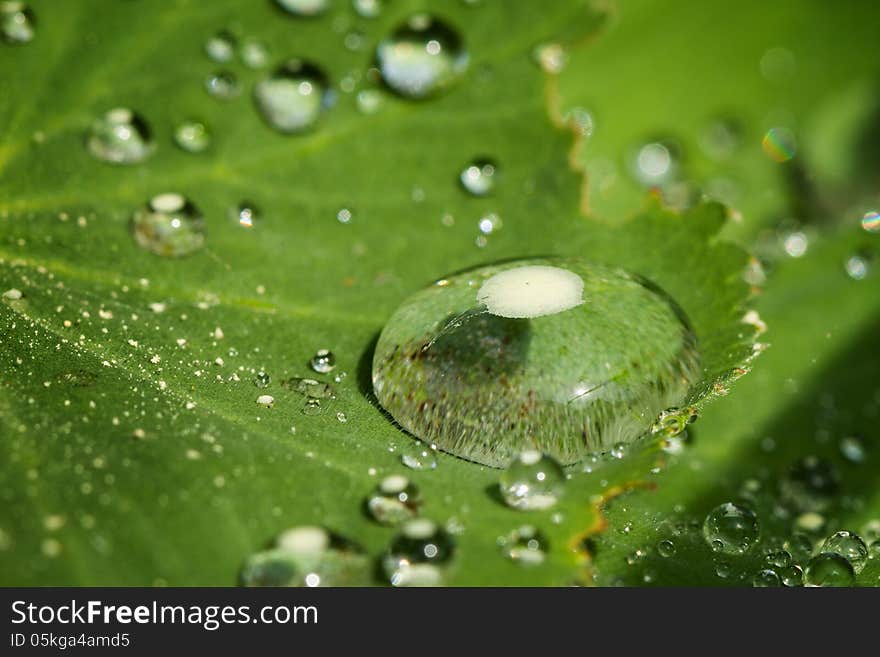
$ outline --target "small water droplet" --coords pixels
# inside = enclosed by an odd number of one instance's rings
[[[351,222],[353,218],[352,212],[347,208],[342,208],[337,212],[336,217],[339,222],[343,224],[347,224]]]
[[[846,273],[852,280],[862,280],[866,278],[869,272],[869,261],[860,255],[852,255],[846,261],[844,267]]]
[[[340,411],[339,410],[336,414],[337,421],[341,423],[346,423],[348,420],[347,416],[344,412]]]
[[[268,77],[257,84],[254,89],[254,100],[259,111],[269,126],[282,133],[296,133],[312,127],[317,121],[323,111],[332,103],[333,95],[329,89],[327,75],[316,64],[300,59],[290,59],[278,68]]]
[[[127,108],[114,108],[92,123],[86,142],[88,151],[99,160],[120,164],[135,164],[143,161],[153,153],[155,147],[148,124],[141,116]]]
[[[319,349],[312,357],[309,362],[309,366],[316,372],[324,374],[331,372],[336,366],[336,359],[334,354],[328,349]]]
[[[26,3],[14,1],[0,2],[0,33],[4,42],[12,44],[24,44],[34,40],[36,20],[33,12]]]
[[[255,222],[260,214],[258,207],[252,202],[247,200],[243,200],[229,210],[230,217],[242,227],[248,229],[253,228]]]
[[[832,553],[821,553],[810,560],[804,572],[804,581],[807,586],[816,587],[848,587],[853,585],[855,581],[855,574],[851,563],[840,555]]]
[[[379,339],[373,361],[373,386],[379,401],[403,427],[418,437],[455,455],[495,467],[504,467],[520,452],[535,445],[566,465],[618,443],[633,441],[648,430],[661,410],[680,402],[699,373],[696,340],[682,311],[673,300],[640,277],[575,260],[538,259],[492,265],[446,277],[444,286],[432,285],[406,300],[387,323]]]
[[[849,461],[853,463],[863,463],[866,459],[866,453],[863,440],[859,436],[851,435],[841,439],[839,446],[842,455]]]
[[[369,559],[353,544],[319,527],[302,526],[287,530],[278,537],[274,547],[250,556],[245,562],[241,574],[241,585],[251,587],[274,586],[312,587],[321,586],[364,586],[371,583]]]
[[[784,586],[789,587],[798,587],[803,586],[803,578],[804,574],[802,568],[796,564],[781,568],[779,571],[780,578]]]
[[[562,72],[568,61],[568,54],[563,46],[558,43],[543,43],[534,48],[532,56],[534,60],[545,73],[552,74],[557,74]]]
[[[376,18],[381,15],[383,0],[352,0],[352,6],[355,12],[362,18]]]
[[[235,54],[236,40],[234,36],[230,32],[223,30],[212,36],[205,42],[204,49],[208,57],[213,61],[219,63],[226,63],[232,60]]]
[[[676,547],[673,541],[668,539],[666,539],[659,542],[657,546],[657,551],[660,556],[667,558],[674,556],[676,553]]]
[[[311,399],[329,399],[335,397],[335,389],[329,384],[320,382],[313,379],[297,377],[292,377],[281,382],[282,387],[292,390]]]
[[[301,411],[303,415],[310,416],[317,416],[323,414],[323,408],[319,399],[309,398],[305,403]]]
[[[559,463],[550,456],[535,450],[523,451],[504,471],[499,480],[499,486],[503,499],[508,506],[521,510],[540,510],[549,508],[555,505],[564,493],[565,475]]]
[[[765,555],[765,562],[772,567],[777,568],[785,568],[791,564],[791,554],[785,550],[772,550]]]
[[[236,97],[241,93],[240,84],[237,77],[234,73],[227,71],[220,71],[209,76],[205,81],[205,87],[207,92],[213,97],[224,100],[229,100]]]
[[[766,155],[776,162],[781,163],[787,162],[793,158],[797,151],[797,143],[796,138],[793,132],[787,128],[783,127],[773,127],[768,130],[762,139],[762,147]]]
[[[432,470],[437,468],[437,462],[432,449],[416,448],[406,452],[401,455],[401,460],[402,464],[411,469],[418,470]]]
[[[356,103],[358,111],[365,115],[370,115],[374,114],[380,109],[382,102],[382,95],[380,91],[376,89],[364,89],[358,92],[356,99]]]
[[[549,545],[548,541],[542,532],[532,525],[523,525],[511,532],[508,536],[502,537],[499,541],[503,553],[508,559],[526,566],[542,564],[545,559]]]
[[[783,236],[783,249],[788,256],[794,258],[799,258],[806,254],[809,246],[809,237],[802,231],[797,230],[788,233]]]
[[[367,509],[371,516],[379,523],[385,525],[396,525],[417,515],[419,507],[422,503],[420,491],[405,475],[389,475],[380,482],[371,496],[367,499]]]
[[[465,190],[475,196],[485,196],[491,193],[494,189],[497,178],[498,171],[498,167],[494,160],[487,158],[477,158],[464,167],[459,176],[460,181]]]
[[[707,515],[703,524],[703,535],[706,541],[715,552],[734,555],[744,554],[757,542],[759,535],[758,517],[747,507],[731,503],[725,503],[715,508]]]
[[[262,370],[260,370],[254,377],[253,382],[256,387],[263,389],[269,386],[271,382],[271,378],[269,374]]]
[[[870,211],[865,213],[861,221],[861,225],[864,230],[870,233],[876,233],[880,232],[880,212],[876,211]]]
[[[655,141],[640,146],[635,154],[633,170],[637,179],[646,186],[657,186],[673,178],[677,172],[679,158],[677,153],[678,149],[671,141]]]
[[[780,577],[774,570],[769,569],[765,569],[757,573],[753,579],[751,584],[755,587],[779,587],[783,585]]]
[[[176,193],[166,193],[155,196],[132,216],[131,227],[134,238],[139,246],[158,255],[175,257],[187,255],[201,248],[204,243],[203,219],[201,213],[191,201]]]
[[[403,523],[399,533],[392,541],[382,561],[383,568],[391,584],[398,587],[413,586],[435,586],[443,583],[443,568],[451,561],[454,551],[454,542],[447,532],[432,521],[424,518],[413,518]]]
[[[270,408],[274,405],[275,400],[273,396],[269,395],[261,395],[257,397],[256,402],[257,404],[265,407]]]
[[[182,122],[175,126],[173,135],[175,144],[183,150],[192,153],[202,153],[210,147],[212,140],[212,136],[208,127],[201,121],[190,119]]]
[[[287,12],[296,16],[307,17],[317,16],[327,11],[331,4],[330,0],[275,0],[277,5]]]
[[[239,50],[239,58],[246,67],[252,69],[262,69],[268,64],[269,54],[267,47],[263,42],[253,38],[247,38],[242,41]]]
[[[451,86],[467,69],[469,57],[457,32],[444,22],[425,14],[417,14],[395,30],[390,37],[382,41],[377,48],[377,59],[383,80],[390,89],[402,96],[413,99],[427,98]]]
[[[488,213],[480,218],[478,222],[478,230],[484,235],[489,235],[501,229],[503,224],[501,219],[496,213]]]
[[[827,538],[824,542],[820,550],[821,553],[829,553],[836,554],[846,559],[851,565],[855,573],[859,573],[863,568],[868,557],[868,549],[861,537],[850,531],[843,530],[835,533]]]

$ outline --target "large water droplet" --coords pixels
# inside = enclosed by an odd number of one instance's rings
[[[367,500],[367,509],[372,517],[382,525],[396,525],[417,515],[421,500],[421,496],[418,489],[405,475],[389,475],[380,482],[374,492]]]
[[[832,553],[821,553],[809,561],[804,573],[804,581],[807,586],[818,587],[848,587],[853,585],[855,580],[855,574],[851,563],[840,555]]]
[[[759,536],[759,528],[757,516],[749,508],[731,503],[725,503],[712,510],[707,516],[703,525],[703,534],[706,541],[714,551],[726,554],[744,554],[754,545]]]
[[[550,508],[556,504],[564,492],[565,475],[560,465],[555,459],[536,450],[525,450],[503,472],[499,481],[499,489],[507,506],[521,510],[540,510]]]
[[[454,543],[446,531],[430,520],[422,518],[407,520],[402,526],[400,532],[392,541],[382,562],[384,570],[392,585],[397,586],[434,586],[442,584],[443,568],[451,560],[454,550]]]
[[[9,1],[0,3],[0,33],[4,42],[15,44],[23,44],[32,41],[35,35],[35,17],[29,6],[23,2]]]
[[[197,250],[204,245],[203,219],[201,214],[194,204],[181,195],[174,193],[165,193],[154,197],[143,207],[132,215],[131,226],[134,237],[139,246],[161,256],[184,256]]]
[[[382,41],[377,48],[377,58],[382,77],[389,88],[406,98],[419,99],[431,96],[447,88],[455,82],[468,67],[469,57],[457,32],[444,22],[425,14],[417,14],[395,30],[390,37]]]
[[[536,448],[567,464],[622,442],[631,442],[645,433],[662,410],[680,403],[699,374],[696,339],[680,307],[654,284],[638,276],[576,260],[533,259],[486,266],[445,278],[407,299],[390,319],[379,338],[373,361],[373,383],[378,400],[402,426],[421,439],[457,456],[495,467],[504,467],[524,450]]]
[[[321,113],[332,102],[332,94],[328,92],[328,79],[320,68],[314,64],[300,59],[291,59],[278,68],[273,74],[256,85],[254,91],[254,100],[262,116],[271,127],[283,133],[292,133],[304,130],[315,124]]]
[[[152,140],[150,130],[145,120],[132,110],[125,108],[116,108],[109,111],[100,118],[93,122],[86,140],[87,149],[95,157],[103,161],[121,164],[135,164],[143,161],[153,152],[155,145]]]
[[[330,7],[330,0],[275,0],[277,5],[289,13],[298,16],[308,17],[322,14]]]
[[[836,554],[846,559],[852,566],[855,573],[859,573],[863,568],[868,557],[868,549],[861,537],[852,532],[843,530],[835,533],[827,538],[822,545],[820,552]]]
[[[205,151],[210,145],[212,140],[211,133],[207,126],[203,122],[196,120],[185,120],[176,126],[174,130],[174,143],[183,150],[192,153],[200,153]]]
[[[268,550],[259,552],[249,557],[242,568],[241,581],[244,586],[282,586],[305,587],[330,586],[365,586],[371,582],[369,560],[353,544],[318,527],[303,526],[288,530],[279,536],[274,547]]]
[[[461,172],[459,178],[461,183],[465,190],[475,196],[485,196],[489,194],[493,191],[498,171],[497,164],[492,160],[488,158],[477,158],[467,165]]]

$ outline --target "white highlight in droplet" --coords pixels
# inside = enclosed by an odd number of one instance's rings
[[[511,318],[532,318],[559,313],[575,307],[583,303],[583,293],[584,283],[580,276],[563,268],[540,265],[530,265],[504,271],[490,277],[482,286],[476,295],[478,303],[484,304],[490,313],[499,316]]]

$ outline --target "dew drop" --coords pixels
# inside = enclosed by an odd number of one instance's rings
[[[352,7],[357,15],[363,18],[376,18],[381,15],[383,0],[352,0]]]
[[[281,8],[292,15],[304,17],[310,17],[319,15],[327,11],[331,4],[330,0],[275,0],[276,4]]]
[[[274,547],[248,557],[241,571],[241,584],[249,587],[278,586],[291,587],[344,586],[365,586],[371,582],[369,560],[358,548],[351,543],[319,527],[303,526],[287,530],[278,537]]]
[[[545,73],[552,74],[557,74],[562,72],[568,61],[568,54],[562,45],[558,43],[553,42],[541,44],[534,48],[532,54],[532,58]]]
[[[236,40],[234,36],[229,32],[224,30],[214,35],[207,40],[204,46],[205,53],[213,61],[219,63],[226,63],[232,60],[235,54]]]
[[[118,164],[135,164],[143,161],[152,154],[155,147],[148,124],[141,116],[127,108],[114,108],[92,123],[86,141],[88,151],[97,159]]]
[[[861,225],[864,230],[870,233],[876,233],[880,232],[880,212],[874,211],[870,211],[865,213],[861,221]]]
[[[240,84],[237,77],[234,73],[227,71],[220,71],[209,76],[205,81],[205,89],[211,96],[222,100],[230,100],[237,97],[241,92]]]
[[[511,532],[508,536],[504,537],[499,541],[503,554],[512,561],[526,566],[539,565],[545,560],[549,544],[547,539],[541,531],[532,525],[523,525]]]
[[[268,77],[257,84],[254,89],[254,100],[259,111],[269,126],[282,133],[295,133],[308,129],[316,123],[321,114],[332,102],[333,96],[328,90],[328,80],[323,70],[313,63],[299,59],[290,59],[278,68]]]
[[[444,285],[432,285],[407,299],[388,321],[378,341],[373,362],[373,386],[380,404],[406,429],[419,438],[457,456],[495,467],[504,467],[525,449],[537,448],[567,465],[618,443],[632,442],[649,430],[661,410],[680,403],[700,374],[696,340],[680,307],[654,284],[635,275],[574,260],[534,259],[488,266],[443,278]]]
[[[367,501],[366,506],[371,517],[381,524],[386,525],[397,525],[417,515],[422,501],[419,489],[405,476],[396,474],[385,477],[378,485]]]
[[[203,122],[193,119],[189,119],[182,122],[175,126],[173,136],[175,144],[184,151],[191,153],[201,153],[205,151],[210,147],[212,140],[212,136],[210,130]]]
[[[273,396],[265,394],[266,395],[261,395],[257,397],[256,402],[259,405],[269,408],[273,407],[275,400]]]
[[[314,372],[325,374],[331,372],[336,366],[336,359],[334,354],[328,349],[319,349],[312,357],[309,362],[310,367]]]
[[[830,553],[821,553],[810,560],[804,572],[804,581],[807,586],[814,587],[848,587],[853,585],[855,581],[855,574],[852,566],[848,560],[838,554]]]
[[[356,105],[359,112],[365,115],[372,115],[380,110],[382,102],[382,95],[378,89],[364,89],[359,91],[356,97]]]
[[[765,560],[768,565],[775,568],[784,568],[790,565],[792,560],[791,555],[785,550],[772,550],[765,555]]]
[[[403,523],[399,533],[392,541],[382,561],[383,568],[391,584],[398,587],[417,586],[437,586],[443,583],[444,568],[451,561],[454,551],[454,542],[445,530],[432,521],[424,518],[414,518]]]
[[[141,247],[158,255],[176,257],[188,255],[201,248],[204,243],[203,219],[201,213],[191,201],[176,193],[165,193],[156,196],[133,214],[131,221],[131,229],[136,242]]]
[[[248,38],[243,40],[239,48],[239,58],[246,67],[252,69],[262,69],[268,64],[269,56],[269,52],[266,45],[258,39]]]
[[[558,462],[550,456],[535,450],[523,451],[502,473],[499,482],[499,486],[502,497],[508,506],[521,510],[541,510],[553,507],[564,494],[565,474]]]
[[[752,585],[755,587],[779,587],[783,585],[780,577],[773,569],[764,569],[755,575],[752,581]]]
[[[849,531],[843,530],[835,533],[827,538],[820,549],[820,553],[825,553],[836,554],[844,558],[850,563],[855,573],[859,573],[863,568],[868,557],[868,549],[861,537],[854,533]]]
[[[230,215],[232,219],[238,223],[241,227],[249,229],[254,227],[255,222],[260,214],[259,208],[252,202],[247,200],[243,200],[230,209]]]
[[[264,371],[260,370],[254,377],[253,382],[256,387],[262,389],[267,388],[271,382],[271,378],[269,374]]]
[[[437,468],[437,462],[432,450],[421,448],[417,448],[406,452],[401,455],[401,460],[402,464],[411,469],[416,470],[432,470]]]
[[[859,436],[851,435],[841,439],[839,446],[841,453],[847,460],[853,463],[863,463],[866,459],[866,452],[863,440]]]
[[[8,1],[0,3],[0,32],[4,41],[11,44],[23,44],[32,41],[35,35],[35,17],[29,6],[25,2]]]
[[[867,260],[863,257],[859,255],[853,255],[846,260],[844,267],[847,276],[854,280],[861,280],[865,279],[869,271],[869,265]]]
[[[308,416],[317,416],[323,414],[323,408],[319,399],[310,398],[305,403],[301,410],[302,414]]]
[[[797,565],[791,565],[781,568],[779,571],[780,578],[784,586],[789,587],[798,587],[803,586],[803,580],[804,574],[802,568]]]
[[[383,80],[390,89],[402,96],[412,99],[424,99],[450,87],[467,69],[469,57],[457,32],[443,21],[425,14],[416,14],[378,45],[376,56]]]
[[[669,141],[658,141],[645,144],[639,147],[635,155],[633,168],[636,178],[643,184],[647,186],[654,186],[659,185],[674,177],[677,172],[678,165],[677,148]]]
[[[768,130],[762,139],[762,147],[766,155],[778,163],[783,163],[792,159],[795,155],[797,151],[797,144],[795,136],[793,132],[787,128],[783,127],[773,127]]]
[[[703,524],[703,535],[706,541],[715,552],[734,555],[744,554],[756,543],[759,536],[759,528],[757,516],[747,507],[731,503],[725,503],[712,510],[706,517]]]
[[[485,196],[491,193],[494,189],[497,177],[498,169],[497,164],[492,160],[488,158],[477,158],[464,167],[459,176],[460,181],[464,189],[474,196]]]
[[[674,556],[676,552],[676,547],[673,541],[668,539],[666,539],[659,542],[657,546],[657,551],[660,556],[667,558]]]
[[[292,390],[310,399],[329,399],[335,397],[335,389],[329,384],[320,382],[314,379],[296,377],[292,377],[281,382],[282,387]]]

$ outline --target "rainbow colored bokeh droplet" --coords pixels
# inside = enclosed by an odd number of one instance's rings
[[[793,158],[797,149],[796,139],[792,131],[783,127],[775,127],[768,130],[765,134],[762,140],[762,147],[764,151],[770,158],[779,163],[787,162]]]
[[[880,212],[876,211],[870,211],[865,213],[861,221],[862,228],[868,232],[875,233],[880,232]]]

